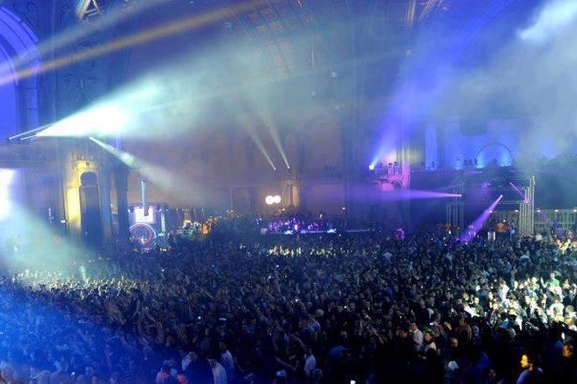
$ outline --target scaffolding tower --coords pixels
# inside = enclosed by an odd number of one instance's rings
[[[464,200],[462,196],[463,194],[463,188],[462,186],[452,192],[457,195],[459,195],[450,199],[446,206],[446,222],[450,227],[454,229],[454,235],[460,235],[463,230],[464,222]]]
[[[534,221],[535,199],[535,177],[531,176],[529,179],[529,185],[524,188],[524,200],[519,203],[519,221],[518,225],[519,229],[519,236],[534,236]]]

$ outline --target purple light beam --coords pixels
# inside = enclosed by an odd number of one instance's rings
[[[482,227],[489,217],[492,212],[498,204],[503,197],[503,195],[500,195],[472,224],[468,226],[468,227],[460,237],[461,242],[467,243],[471,241]]]
[[[432,191],[416,190],[399,190],[397,191],[385,192],[381,195],[381,199],[387,201],[398,201],[413,200],[424,199],[447,198],[462,197],[462,194],[449,193]]]
[[[511,185],[511,186],[519,195],[523,200],[525,204],[528,204],[528,200],[526,200],[525,194],[515,185],[511,182],[508,183]]]

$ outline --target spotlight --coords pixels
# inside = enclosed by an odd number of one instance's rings
[[[267,205],[271,205],[280,204],[281,200],[281,196],[277,195],[267,195],[265,198],[265,202]]]

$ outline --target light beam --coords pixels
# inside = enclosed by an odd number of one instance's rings
[[[119,160],[131,169],[138,173],[148,181],[157,186],[162,190],[176,196],[190,195],[191,191],[198,193],[200,189],[188,181],[184,178],[170,171],[163,167],[152,164],[129,153],[115,148],[108,144],[90,136],[90,140]]]
[[[428,199],[451,198],[462,197],[462,194],[448,193],[438,192],[434,191],[414,190],[399,190],[395,191],[389,191],[385,192],[381,195],[381,199],[387,201],[398,201],[415,200]]]
[[[271,125],[268,125],[270,136],[271,134],[272,139],[280,154],[284,162],[287,169],[291,168],[289,164],[288,160],[281,142],[280,136],[278,131],[275,125],[273,124],[269,124]]]
[[[270,165],[275,172],[277,169],[270,156],[266,150],[262,141],[256,132],[254,128],[246,118],[240,117],[240,123],[247,133],[255,145]]]
[[[167,37],[193,29],[208,25],[229,15],[231,11],[227,8],[223,8],[204,15],[183,18],[167,25],[143,31],[137,34],[120,38],[107,44],[99,45],[93,48],[49,61],[44,63],[39,68],[25,68],[16,71],[16,79],[21,80],[40,74],[98,57],[124,49],[140,45]],[[235,12],[240,12],[254,7],[266,1],[263,0],[254,0],[235,7]],[[13,82],[15,77],[4,70],[0,72],[0,86]]]
[[[499,203],[503,197],[503,195],[500,195],[473,223],[469,225],[469,227],[465,230],[461,236],[460,240],[465,243],[469,242],[476,236],[478,232],[483,226],[488,219],[492,212]]]

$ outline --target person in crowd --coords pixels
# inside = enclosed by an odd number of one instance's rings
[[[212,367],[209,362],[197,348],[192,348],[188,354],[190,359],[188,360],[186,366],[183,370],[187,375],[194,383],[205,384],[212,384],[213,380],[213,376]]]
[[[177,384],[176,378],[171,374],[171,369],[168,365],[163,365],[158,372],[155,379],[155,384]]]
[[[220,363],[224,368],[226,372],[227,380],[229,384],[234,383],[236,379],[235,365],[234,358],[230,352],[227,347],[226,342],[222,341],[219,343],[220,355]]]
[[[543,383],[543,373],[542,369],[538,365],[536,359],[536,355],[531,352],[526,352],[521,355],[520,365],[522,370],[517,379],[516,384],[524,384]]]
[[[577,384],[577,365],[576,361],[577,357],[575,354],[575,348],[574,341],[566,342],[563,346],[563,350],[562,354],[563,358],[561,362],[561,370],[559,380],[558,382],[566,383],[571,384]]]
[[[410,334],[412,338],[415,350],[418,351],[420,350],[422,345],[423,345],[423,337],[424,339],[423,333],[419,328],[416,322],[412,321],[410,324]]]
[[[429,328],[425,328],[423,331],[423,342],[418,352],[419,352],[419,356],[426,358],[427,355],[429,350],[433,350],[436,354],[437,352],[437,348],[435,342],[435,334],[433,330]]]
[[[217,356],[213,356],[208,358],[208,361],[212,369],[213,377],[213,383],[216,384],[228,384],[227,376],[225,368],[220,364],[217,358]]]
[[[306,347],[306,350],[303,370],[304,378],[307,383],[312,383],[316,382],[318,374],[317,371],[317,362],[312,350],[310,347]]]
[[[505,380],[502,374],[494,367],[490,367],[489,369],[488,376],[488,384],[505,384]]]
[[[177,374],[176,379],[178,384],[191,384],[191,383],[188,377],[184,371],[182,370],[181,370],[177,372]]]

